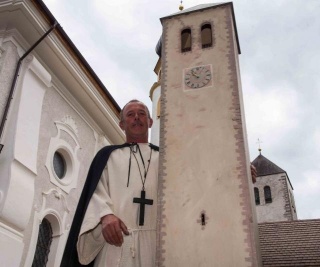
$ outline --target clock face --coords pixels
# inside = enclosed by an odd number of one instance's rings
[[[185,85],[189,87],[194,89],[201,88],[207,85],[211,80],[212,79],[212,75],[210,65],[206,65],[202,66],[198,66],[190,69],[186,69],[184,79]]]

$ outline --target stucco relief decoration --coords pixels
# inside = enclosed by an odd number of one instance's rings
[[[46,205],[47,199],[49,196],[49,195],[53,194],[53,195],[58,201],[62,201],[63,209],[64,207],[64,212],[69,213],[70,211],[70,209],[68,207],[67,201],[64,195],[60,189],[57,189],[53,188],[46,192],[41,193],[43,194],[42,210],[44,210],[46,209]]]
[[[97,151],[101,149],[101,148],[105,146],[110,145],[110,144],[107,139],[105,135],[101,135],[94,131],[94,136],[96,141],[95,144],[95,151]]]
[[[46,167],[49,173],[50,179],[51,182],[67,193],[69,193],[71,189],[76,188],[77,184],[80,163],[77,156],[78,150],[81,149],[78,137],[79,134],[77,125],[75,120],[71,115],[66,115],[59,121],[55,121],[55,125],[58,131],[57,136],[51,138],[47,156]],[[56,168],[60,168],[58,173]],[[60,197],[58,194],[56,197]]]
[[[65,125],[70,127],[70,128],[76,135],[78,138],[78,129],[75,121],[71,116],[67,115],[62,119],[62,121]]]
[[[47,218],[51,222],[53,234],[53,236],[59,236],[63,233],[66,223],[67,214],[70,212],[67,202],[67,200],[61,189],[57,188],[52,188],[47,191],[42,193],[42,202],[41,206],[37,212],[35,219],[39,225],[42,222],[43,218]],[[63,209],[56,209],[60,206]],[[53,202],[57,202],[59,203],[51,203]],[[38,227],[36,224],[36,230]]]

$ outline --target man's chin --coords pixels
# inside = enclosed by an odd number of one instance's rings
[[[146,136],[146,132],[144,131],[131,131],[131,136],[136,137],[142,137]]]
[[[144,126],[134,126],[136,127],[132,127],[131,129],[133,133],[138,134],[142,134],[146,132],[146,130]]]

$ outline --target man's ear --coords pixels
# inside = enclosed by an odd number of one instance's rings
[[[149,118],[149,128],[151,128],[153,124],[153,119],[151,118]]]
[[[120,121],[119,124],[120,127],[123,131],[124,129],[123,121]]]

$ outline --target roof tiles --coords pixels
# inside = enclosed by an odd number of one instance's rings
[[[316,219],[314,220],[305,220],[289,221],[265,223],[258,224],[259,229],[260,245],[263,267],[302,266],[320,266],[320,219]]]
[[[257,170],[258,176],[263,176],[281,173],[286,173],[285,171],[269,160],[262,155],[261,154],[252,162],[252,166],[253,164]]]

